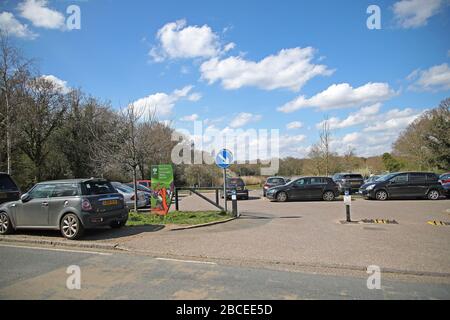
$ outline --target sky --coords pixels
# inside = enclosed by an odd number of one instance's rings
[[[203,127],[223,131],[241,129],[279,129],[281,156],[304,157],[318,138],[321,122],[328,119],[333,134],[332,149],[343,155],[350,147],[360,156],[373,156],[389,151],[398,134],[426,110],[436,107],[440,101],[450,96],[450,0],[401,0],[397,1],[363,0],[267,1],[261,0],[229,1],[195,0],[188,1],[60,0],[0,0],[0,29],[6,30],[27,57],[35,57],[41,74],[64,89],[77,88],[103,100],[108,100],[116,110],[131,103],[141,108],[154,110],[160,120],[169,121],[177,129],[193,130],[194,121],[203,121]],[[79,17],[73,9],[73,4],[79,9]]]

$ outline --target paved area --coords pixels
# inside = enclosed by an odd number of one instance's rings
[[[259,192],[253,191],[249,201],[239,201],[239,209],[242,215],[240,219],[223,224],[202,228],[170,232],[170,228],[153,226],[123,229],[90,231],[83,241],[95,241],[112,243],[138,251],[161,256],[208,259],[233,265],[265,266],[282,268],[284,270],[294,270],[308,268],[322,268],[332,270],[337,273],[341,270],[364,270],[370,265],[376,265],[386,272],[420,275],[438,276],[446,281],[450,281],[450,226],[434,226],[426,223],[430,220],[450,221],[450,200],[429,201],[423,200],[390,201],[382,202],[357,199],[352,202],[352,220],[373,219],[383,219],[396,220],[399,224],[341,224],[340,220],[345,220],[345,210],[342,201],[327,202],[315,201],[276,203],[261,198]],[[180,210],[190,210],[213,209],[211,205],[195,196],[183,197],[180,206]],[[26,231],[9,237],[17,236],[22,237],[60,239],[59,232]]]
[[[412,281],[397,281],[381,278],[381,289],[368,290],[366,276],[332,276],[294,272],[278,271],[237,266],[229,266],[211,263],[198,263],[186,261],[162,260],[158,258],[132,254],[80,251],[38,247],[5,246],[0,244],[0,267],[2,271],[0,275],[0,299],[446,299],[450,298],[450,284],[434,283],[423,283]],[[79,265],[81,273],[81,290],[70,290],[65,286],[69,275],[66,271],[70,265]]]

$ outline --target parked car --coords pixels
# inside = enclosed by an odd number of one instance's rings
[[[232,190],[235,189],[237,198],[238,199],[248,200],[249,198],[249,194],[248,189],[246,189],[245,183],[242,178],[227,178],[227,183],[226,181],[227,187],[227,199],[231,199],[232,194]]]
[[[441,184],[449,183],[450,181],[450,173],[445,173],[439,176],[439,180]]]
[[[123,195],[126,204],[129,209],[135,208],[134,207],[135,193],[133,188],[130,187],[122,183],[118,182],[112,182],[112,186],[120,193]],[[139,191],[137,193],[138,197],[137,206],[138,208],[142,208],[146,207],[146,202],[145,195],[143,192]]]
[[[443,183],[442,186],[444,191],[444,195],[448,198],[450,198],[450,182],[446,183]]]
[[[12,178],[9,174],[0,172],[0,204],[11,201],[14,201],[19,200],[20,196],[20,191],[18,187]]]
[[[268,178],[263,186],[263,196],[266,197],[266,191],[271,188],[277,186],[283,185],[287,183],[288,181],[289,180],[283,177],[275,176],[274,177],[270,177]]]
[[[144,186],[148,188],[151,188],[151,180],[137,180],[137,183]]]
[[[349,173],[336,173],[332,178],[334,182],[336,182],[338,185],[340,193],[343,194],[347,189],[351,193],[359,190],[360,187],[364,184],[364,180],[361,174]]]
[[[73,179],[44,182],[38,183],[26,193],[22,195],[20,200],[6,203],[0,206],[0,234],[10,233],[17,229],[51,229],[60,230],[63,236],[69,239],[76,239],[82,236],[84,230],[108,225],[114,228],[121,227],[126,224],[128,217],[128,211],[125,205],[123,196],[115,190],[109,181],[101,179]]]
[[[267,198],[271,200],[275,200],[280,202],[284,202],[288,200],[317,200],[321,199],[327,201],[331,201],[339,196],[339,189],[337,184],[329,177],[301,177],[281,186],[277,186],[269,189],[266,194]]]
[[[437,200],[444,191],[442,186],[439,182],[436,174],[428,172],[400,172],[396,173],[392,173],[381,177],[376,181],[372,183],[366,184],[360,189],[360,193],[368,199],[385,200],[393,198],[410,198],[425,197],[431,200]]]
[[[146,200],[146,206],[149,206],[150,204],[152,191],[148,188],[141,184],[137,183],[137,190],[143,192]],[[126,183],[125,185],[133,189],[134,189],[134,183],[130,182],[131,183]]]

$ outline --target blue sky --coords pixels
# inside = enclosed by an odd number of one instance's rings
[[[82,1],[6,0],[0,6],[0,27],[8,31],[27,56],[37,58],[41,73],[68,87],[80,87],[85,92],[110,101],[115,108],[134,102],[155,109],[161,120],[171,120],[174,127],[192,130],[192,119],[207,120],[206,125],[219,129],[278,128],[283,141],[280,145],[282,155],[305,156],[312,143],[318,140],[318,125],[325,117],[329,117],[334,137],[333,148],[341,154],[352,146],[362,156],[376,155],[389,150],[398,133],[425,110],[435,106],[450,93],[450,37],[449,4],[448,0],[356,1],[255,1],[140,1],[96,0]],[[81,13],[81,30],[67,30],[66,24],[68,5],[78,5]],[[368,5],[379,5],[381,16],[381,29],[371,31],[366,25]]]

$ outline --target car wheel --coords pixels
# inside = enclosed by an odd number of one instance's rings
[[[282,202],[286,202],[288,198],[286,192],[279,192],[276,197],[277,201]]]
[[[70,213],[71,214],[67,214],[62,218],[61,223],[60,229],[63,236],[68,239],[73,240],[77,239],[81,237],[84,231],[84,228],[79,218],[74,214]]]
[[[387,192],[383,190],[380,190],[376,192],[375,197],[378,200],[382,201],[387,200],[388,196]]]
[[[331,191],[328,191],[324,192],[323,196],[323,200],[328,201],[333,201],[335,198],[335,196],[333,192]]]
[[[427,195],[427,198],[430,200],[435,200],[439,199],[440,195],[439,191],[435,190],[430,190]]]
[[[2,212],[1,214],[0,212],[0,234],[7,234],[11,233],[13,228],[12,227],[11,222],[7,214]]]

